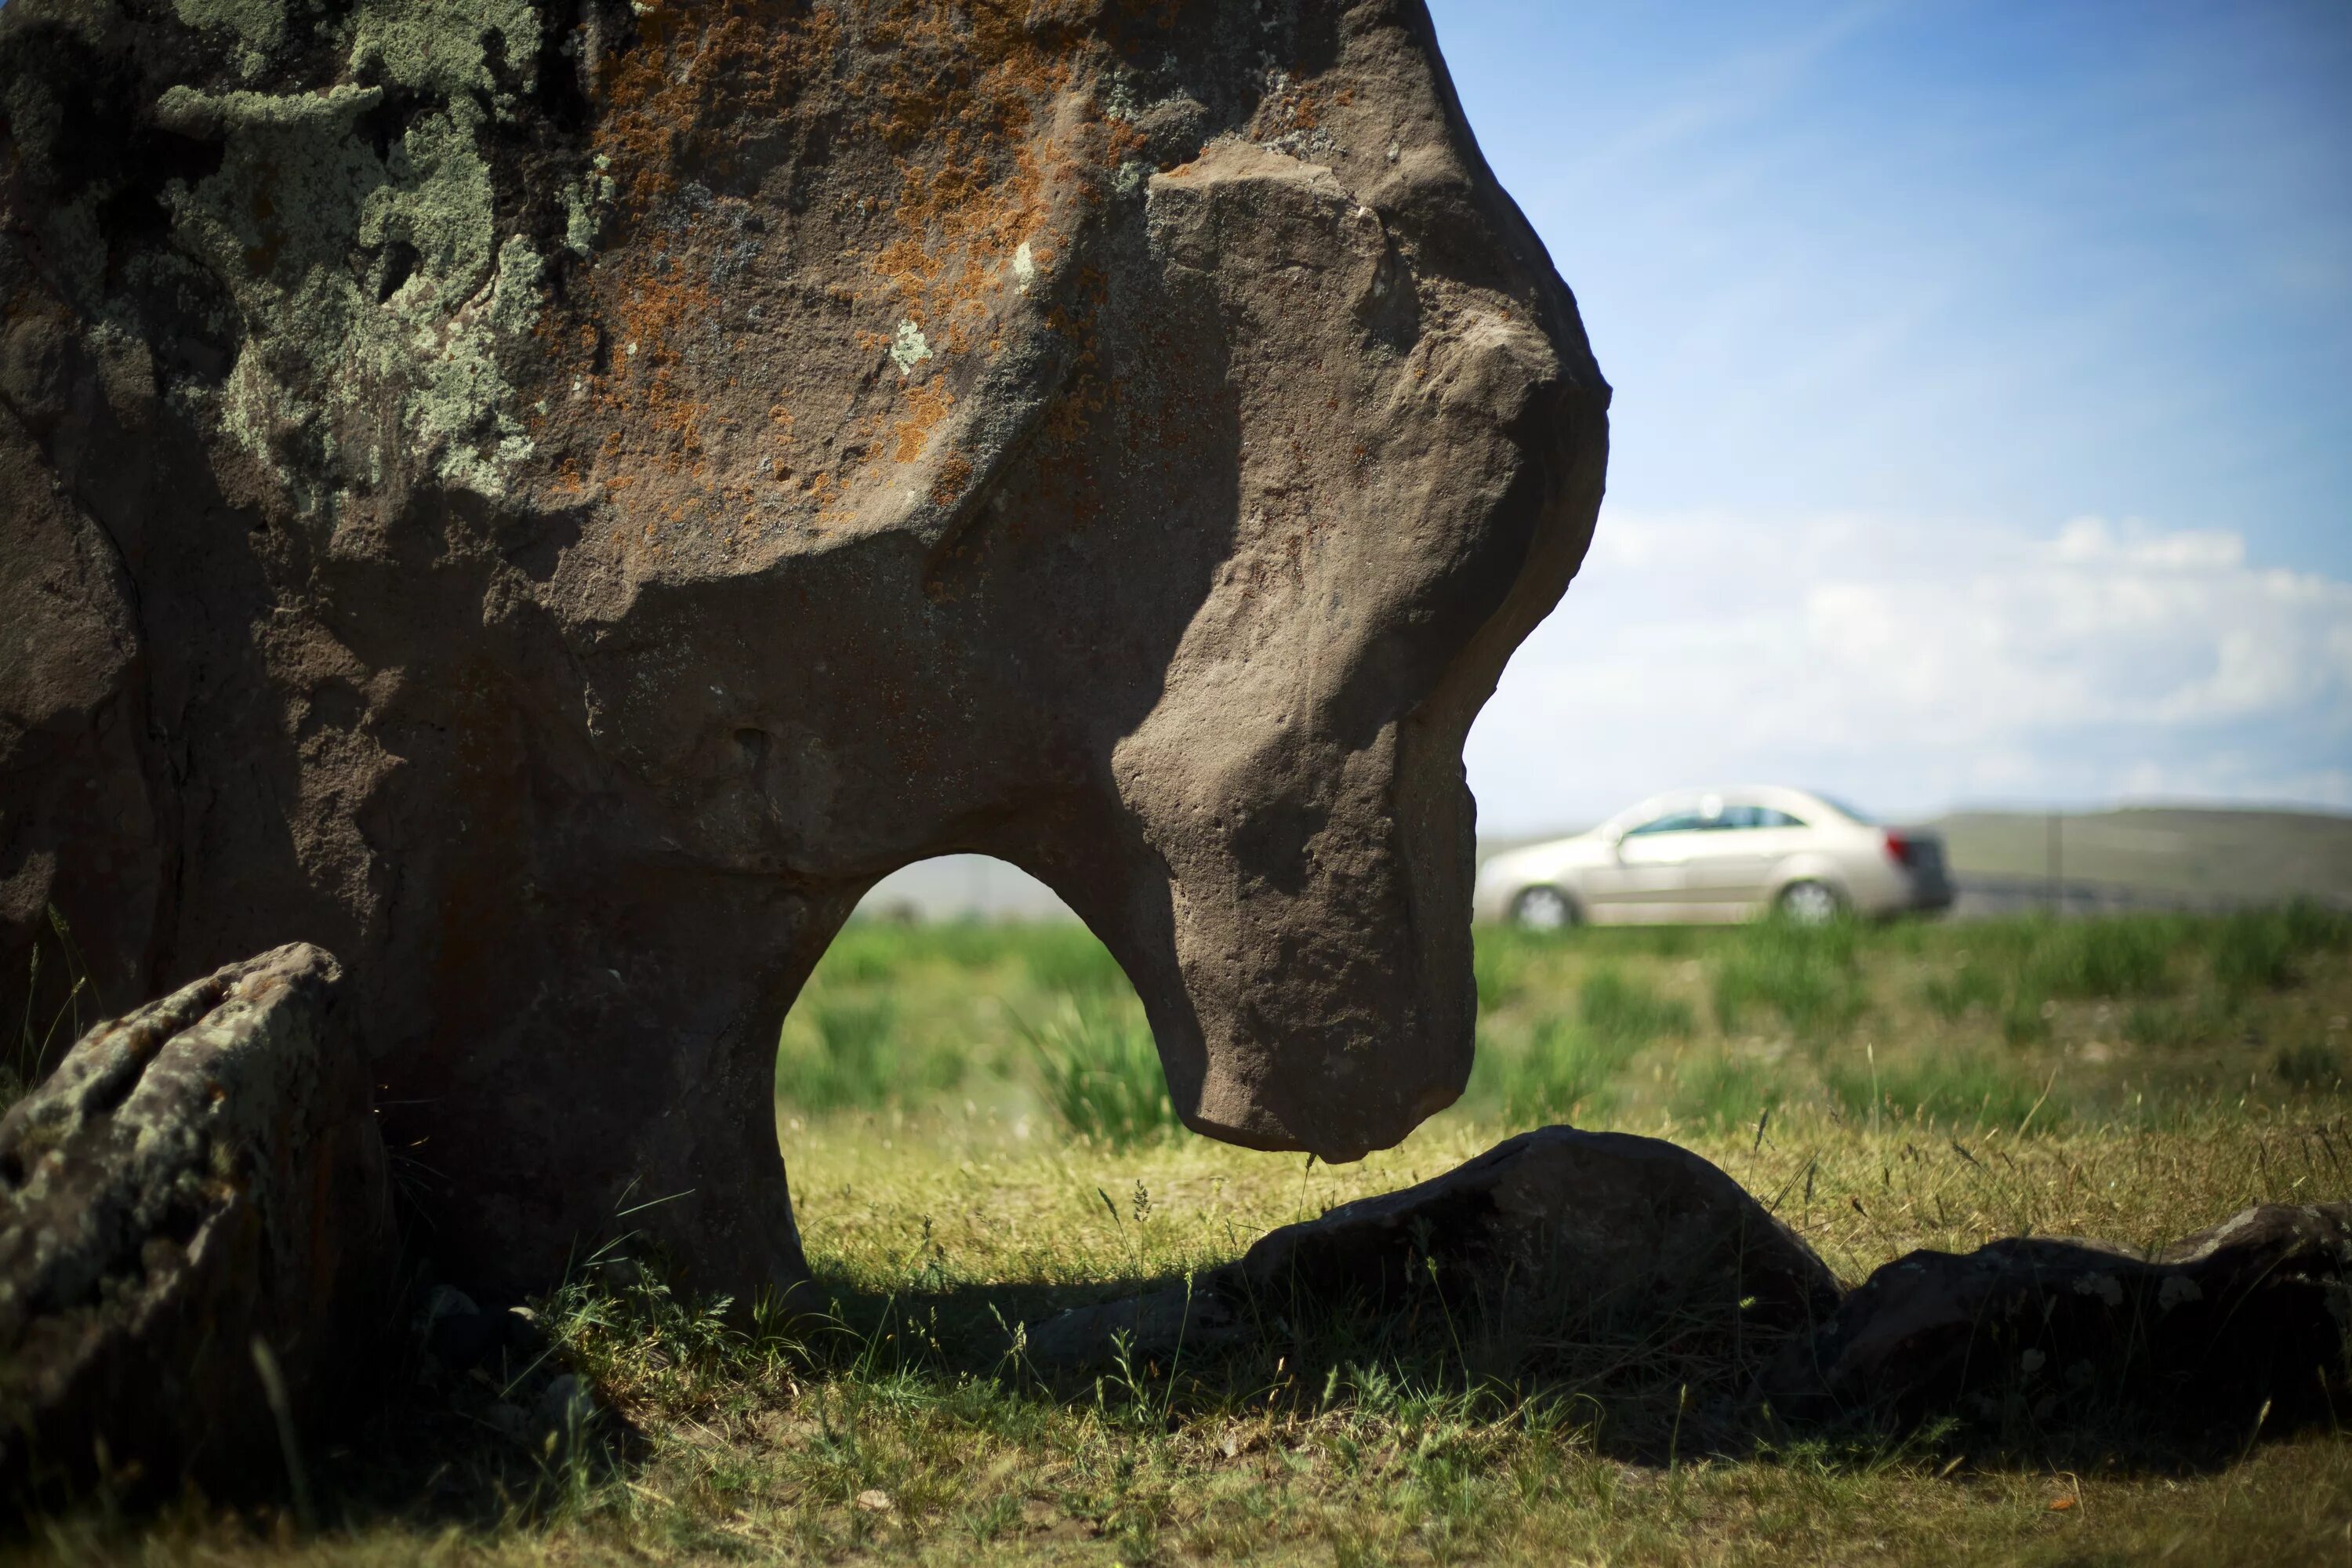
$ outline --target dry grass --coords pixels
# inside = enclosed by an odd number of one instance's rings
[[[578,1284],[544,1305],[606,1411],[577,1441],[522,1448],[467,1420],[467,1394],[420,1393],[386,1414],[350,1452],[321,1458],[324,1533],[190,1503],[130,1526],[90,1512],[37,1524],[20,1554],[49,1562],[580,1563],[755,1561],[1809,1563],[1827,1562],[2352,1562],[2352,1445],[2332,1431],[2231,1439],[2218,1453],[2151,1452],[2126,1433],[2063,1433],[1992,1446],[1949,1432],[1899,1442],[1760,1433],[1656,1360],[1639,1377],[1455,1324],[1418,1337],[1335,1321],[1229,1358],[1051,1378],[1010,1348],[1003,1325],[1230,1259],[1266,1227],[1446,1170],[1514,1129],[1486,1089],[1394,1150],[1341,1169],[1171,1135],[1116,1145],[1069,1135],[1054,1118],[1010,1022],[985,1020],[987,998],[1029,1007],[1066,988],[1109,990],[1081,950],[1031,958],[1017,937],[953,932],[859,938],[814,999],[895,994],[896,1050],[921,1055],[929,1018],[993,1030],[956,1087],[926,1102],[780,1115],[808,1249],[835,1304],[832,1326],[795,1336],[737,1332],[653,1284]],[[1543,943],[1507,939],[1483,951],[1496,1058],[1573,1037],[1607,1060],[1581,1121],[1669,1135],[1701,1151],[1768,1201],[1849,1279],[1916,1246],[1962,1249],[2021,1231],[2158,1243],[2252,1203],[2352,1194],[2344,1090],[2332,1074],[2278,1070],[2291,1046],[2333,1058],[2352,999],[2352,961],[2336,934],[2265,970],[2212,922],[2175,922],[2147,962],[2143,939],[1983,927],[1851,934],[1847,952],[1809,954],[1838,1002],[1752,987],[1737,1034],[1722,1030],[1709,993],[1755,933],[1594,933]],[[2027,1109],[1888,1093],[1957,1051],[2034,1087]],[[2152,1004],[2218,1022],[2152,1045],[2126,1037],[2132,1007]],[[2020,1038],[2003,1031],[2018,987],[2034,974],[2055,1005]],[[1950,1005],[1929,994],[1972,963],[1994,976]],[[1840,1086],[1849,1059],[1876,1070],[1876,1092]],[[2231,996],[2217,974],[2263,975]],[[2124,983],[2146,997],[2085,994]]]

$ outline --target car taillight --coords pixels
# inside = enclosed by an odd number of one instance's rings
[[[1891,858],[1898,863],[1907,866],[1912,863],[1914,856],[1914,845],[1899,832],[1888,829],[1884,834],[1886,851]]]

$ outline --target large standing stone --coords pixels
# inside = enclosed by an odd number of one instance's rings
[[[2352,1389],[2352,1204],[2258,1205],[2150,1256],[2078,1238],[2007,1238],[1964,1256],[1921,1249],[1884,1266],[1853,1293],[1816,1336],[1791,1342],[1759,1386],[1778,1412],[1802,1419],[1843,1418],[1904,1428],[1947,1415],[1975,1425],[2042,1429],[2117,1421],[2177,1436],[2221,1426],[2242,1441],[2260,1418],[2277,1430],[2342,1410]]]
[[[774,1131],[772,1052],[784,1009],[864,889],[902,863],[953,850],[1002,855],[1043,877],[1107,941],[1143,995],[1181,1113],[1204,1133],[1344,1159],[1394,1142],[1461,1089],[1470,1064],[1472,814],[1459,750],[1507,654],[1557,600],[1584,552],[1601,489],[1608,398],[1567,289],[1473,144],[1419,0],[726,0],[8,1],[0,34],[0,976],[16,974],[47,903],[66,911],[115,1006],[297,935],[345,955],[394,1142],[432,1149],[415,1185],[446,1272],[487,1286],[541,1283],[628,1204],[698,1287],[749,1297],[805,1279]]]
[[[0,1121],[0,1496],[59,1477],[88,1477],[100,1465],[167,1491],[184,1475],[236,1491],[277,1487],[285,1474],[275,1412],[255,1346],[265,1345],[284,1387],[284,1413],[299,1434],[362,1374],[391,1313],[394,1256],[385,1163],[338,964],[323,952],[298,943],[231,966],[84,1036],[47,1080]]]
[[[1554,1126],[1517,1135],[1450,1173],[1395,1193],[1357,1201],[1264,1236],[1238,1262],[1172,1289],[1066,1312],[1038,1326],[1027,1340],[1033,1355],[1047,1363],[1104,1360],[1123,1334],[1134,1352],[1163,1357],[1185,1346],[1213,1350],[1282,1320],[1295,1321],[1349,1308],[1388,1311],[1426,1286],[1435,1286],[1454,1307],[1483,1318],[1507,1311],[1545,1314],[1535,1331],[1553,1335],[1566,1329],[1739,1335],[1808,1332],[1836,1311],[1839,1288],[1822,1260],[1722,1171],[1695,1153],[1657,1139]]]

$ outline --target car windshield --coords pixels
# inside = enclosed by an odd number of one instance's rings
[[[1831,795],[1814,792],[1817,799],[1854,822],[1865,826],[1875,826],[1875,819],[1868,814]]]

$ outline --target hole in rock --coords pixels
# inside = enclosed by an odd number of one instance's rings
[[[384,247],[376,293],[378,303],[388,301],[412,276],[420,258],[420,253],[413,244],[405,240],[394,239]]]
[[[782,1026],[775,1075],[778,1111],[787,1144],[837,1125],[860,1136],[1015,1142],[1056,1138],[1123,1147],[1164,1137],[1179,1129],[1142,1005],[1117,960],[1045,885],[1000,859],[960,854],[909,865],[877,882],[815,967]]]

